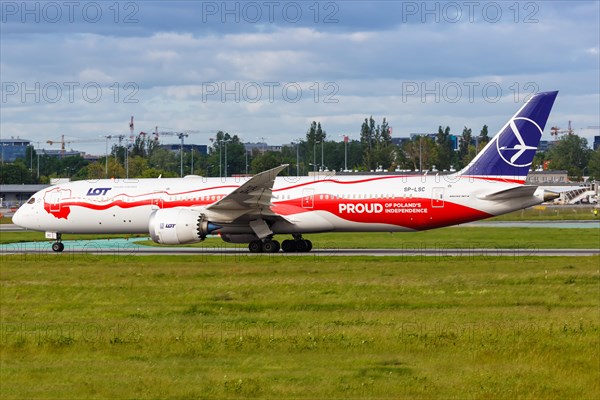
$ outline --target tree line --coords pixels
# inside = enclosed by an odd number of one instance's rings
[[[91,162],[80,156],[59,158],[43,154],[38,155],[32,146],[28,147],[25,158],[0,165],[0,184],[48,183],[51,178],[67,177],[73,180],[112,178],[138,178],[175,177],[180,176],[182,163],[184,175],[192,174],[212,177],[253,174],[284,164],[291,165],[282,175],[307,175],[308,171],[348,169],[358,171],[386,170],[423,171],[434,170],[442,171],[459,170],[470,162],[489,141],[488,128],[486,124],[475,134],[471,128],[464,127],[458,139],[458,149],[455,150],[450,126],[440,126],[436,135],[415,135],[399,145],[392,144],[391,128],[384,117],[379,125],[372,116],[364,119],[357,136],[346,139],[342,136],[330,137],[319,122],[313,121],[302,138],[282,147],[280,152],[259,148],[248,151],[237,135],[219,131],[211,141],[210,150],[206,156],[194,151],[174,152],[159,146],[155,140],[144,135],[138,135],[129,147],[114,144],[110,155]],[[549,169],[567,170],[571,179],[578,180],[584,175],[600,180],[600,149],[593,151],[588,148],[587,139],[574,135],[566,135],[553,144],[547,152],[538,152],[533,160],[532,169],[543,167]]]

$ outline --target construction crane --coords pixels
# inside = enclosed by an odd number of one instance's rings
[[[201,133],[198,131],[190,131],[192,130],[179,131],[175,130],[159,131],[158,126],[155,126],[155,129],[153,133],[155,142],[158,143],[160,136],[174,136],[180,138],[180,176],[183,177],[183,157],[184,139],[190,135],[196,133]],[[148,134],[147,132],[140,132],[139,134],[144,136]]]
[[[568,123],[568,128],[563,130],[559,127],[555,126],[550,128],[550,134],[556,138],[558,138],[558,135],[567,133],[568,135],[572,135],[574,134],[574,130],[572,129],[571,120],[569,120]]]
[[[551,128],[551,135],[553,136],[557,139],[559,135],[564,134],[572,135],[575,134],[575,129],[572,128],[572,122],[570,119],[568,122],[568,128],[566,129],[562,129],[559,127],[555,126]],[[577,128],[580,130],[599,130],[600,126],[589,126],[585,128]]]
[[[159,130],[159,126],[155,126],[154,132],[151,133],[154,135],[154,140],[157,144],[160,136],[168,136],[177,137],[180,141],[180,174],[183,178],[183,158],[184,140],[192,134],[210,133],[214,133],[218,131],[210,131],[188,130],[180,130],[169,128],[165,128],[165,130]],[[148,135],[148,133],[143,131],[138,134],[144,136]],[[192,166],[191,168],[193,173],[193,149],[192,152]]]
[[[79,143],[87,143],[100,142],[103,140],[101,139],[69,139],[65,140],[65,134],[61,135],[61,136],[60,140],[48,140],[45,142],[51,146],[55,144],[60,144],[61,146],[61,158],[63,158],[66,150],[66,144]]]

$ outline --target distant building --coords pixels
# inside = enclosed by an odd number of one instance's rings
[[[49,186],[50,185],[36,184],[2,184],[0,187],[0,208],[6,208],[17,207],[25,202],[35,193]]]
[[[411,139],[407,137],[392,137],[391,142],[393,142],[391,143],[400,147],[404,146],[405,143],[410,141]]]
[[[64,153],[61,149],[55,150],[40,149],[36,151],[38,151],[40,155],[45,155],[47,156],[60,158],[63,157],[69,157],[78,156],[85,157],[86,153],[82,151],[72,150],[65,150]]]
[[[410,138],[397,138],[401,141],[413,140],[417,137],[421,136],[429,138],[435,142],[437,139],[438,132],[434,133],[409,133]],[[450,134],[450,138],[452,149],[456,151],[459,149],[459,145],[461,138],[460,136]],[[474,147],[477,143],[477,138],[473,136],[471,143]],[[394,143],[394,139],[392,139],[392,143]]]
[[[594,136],[593,147],[594,150],[598,150],[596,149],[600,148],[600,136]]]
[[[16,139],[13,138],[9,139],[0,139],[1,162],[13,162],[21,158],[25,158],[27,149],[31,142],[28,140],[18,138]]]
[[[253,152],[256,150],[261,153],[268,151],[281,152],[283,146],[281,145],[268,145],[268,144],[264,142],[260,142],[256,143],[247,142],[242,144],[244,145],[246,151]]]
[[[563,183],[561,184],[569,183],[567,170],[549,170],[547,171],[530,171],[526,179],[526,183],[531,184],[550,184]]]
[[[204,155],[208,155],[208,146],[206,145],[188,144],[184,144],[183,147],[184,152],[192,152],[192,150],[197,154]],[[159,147],[168,150],[172,152],[179,152],[181,148],[181,144],[160,144]]]

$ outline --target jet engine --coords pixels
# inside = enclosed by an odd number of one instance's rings
[[[221,227],[208,221],[205,215],[201,212],[183,208],[174,208],[170,209],[162,209],[155,211],[150,215],[149,222],[149,232],[151,237],[154,242],[162,244],[185,244],[198,242],[204,240],[206,236]]]

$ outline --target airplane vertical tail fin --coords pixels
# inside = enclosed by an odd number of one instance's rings
[[[459,175],[480,178],[496,179],[524,183],[536,152],[547,120],[558,91],[538,93],[528,101],[519,110],[490,141],[478,155],[462,170],[458,172]]]

